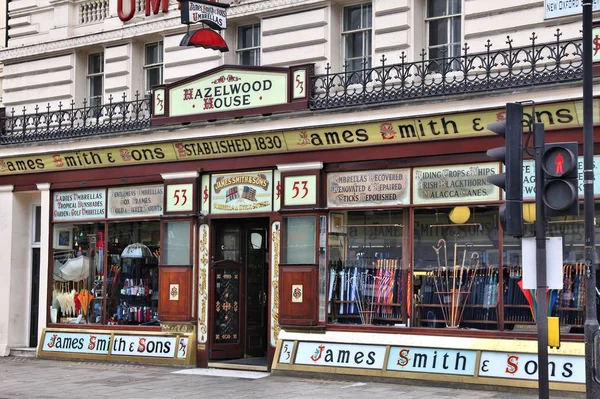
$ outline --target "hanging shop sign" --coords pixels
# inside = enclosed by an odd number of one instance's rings
[[[101,219],[105,218],[106,199],[106,189],[98,189],[94,190],[68,191],[53,192],[53,221],[70,221],[88,219]]]
[[[386,170],[378,170],[358,172],[349,172],[331,173],[327,174],[327,197],[328,207],[332,208],[339,207],[365,207],[395,205],[404,205],[409,203],[410,199],[410,169],[388,169]]]
[[[460,350],[448,349],[426,348],[396,347],[392,346],[390,349],[390,354],[387,365],[387,370],[429,373],[463,375],[474,376],[477,364],[477,352],[469,350]]]
[[[535,164],[534,160],[523,160],[523,199],[528,200],[535,199]],[[594,183],[594,195],[596,196],[600,195],[600,155],[596,155],[593,159]],[[584,196],[584,180],[583,173],[584,157],[582,155],[578,159],[578,169],[579,173],[578,178],[578,190],[580,198]]]
[[[198,23],[202,23],[213,29],[220,30],[226,29],[227,25],[227,9],[230,4],[223,4],[215,2],[199,0],[181,0],[181,23],[188,25]]]
[[[582,0],[545,0],[545,4],[544,6],[546,19],[569,16],[574,15],[582,15]],[[600,0],[593,0],[593,11],[600,11]]]
[[[521,379],[538,380],[538,359],[537,354],[509,353],[482,351],[479,366],[479,376],[484,377],[497,377],[505,379]],[[549,381],[577,383],[585,383],[585,358],[581,356],[548,355],[548,365]]]
[[[233,135],[225,137],[207,137],[184,141],[178,140],[169,142],[80,151],[70,151],[4,158],[0,158],[0,176],[30,173],[76,170],[117,166],[128,166],[180,161],[203,160],[209,159],[324,150],[343,148],[359,148],[377,145],[400,145],[426,141],[482,137],[493,134],[485,128],[488,123],[505,120],[505,109],[496,109],[462,113],[402,119],[391,121],[285,131],[277,131],[245,135]],[[536,104],[537,121],[544,122],[546,130],[582,127],[582,105],[581,101],[548,104]],[[594,124],[600,123],[600,99],[594,99]],[[164,96],[159,99],[165,112]],[[155,103],[154,112],[158,109]]]
[[[211,176],[211,207],[210,213],[216,213],[265,212],[272,212],[273,194],[273,176],[272,171],[263,171],[228,174],[215,174]]]
[[[149,217],[162,215],[163,211],[163,196],[164,189],[163,185],[152,185],[148,186],[140,186],[112,188],[108,188],[108,203],[107,218],[113,218],[138,217]]]
[[[80,355],[84,358],[92,354],[97,358],[117,360],[121,355],[130,358],[147,358],[162,359],[187,363],[192,358],[189,349],[190,334],[147,334],[143,335],[133,334],[122,334],[114,332],[109,333],[97,331],[82,331],[72,332],[58,329],[54,330],[44,330],[41,339],[41,344],[38,348],[38,357],[73,357],[73,355]]]
[[[167,85],[157,87],[153,94],[153,105],[162,115],[154,114],[152,125],[159,125],[250,115],[257,115],[275,112],[308,109],[307,87],[313,68],[312,64],[288,68],[262,67],[223,66]],[[292,81],[294,86],[302,87],[302,96],[298,98],[292,97]],[[226,152],[228,148],[224,147],[218,150]],[[168,105],[163,113],[164,104]]]
[[[443,204],[494,201],[500,199],[500,189],[486,181],[488,176],[500,173],[500,163],[485,163],[451,166],[443,166],[419,168],[413,168],[413,204]]]
[[[309,342],[299,342],[296,356],[295,363],[300,364],[318,366],[345,367],[369,369],[382,369],[384,362],[386,350],[386,346],[376,345],[360,345],[331,343]]]

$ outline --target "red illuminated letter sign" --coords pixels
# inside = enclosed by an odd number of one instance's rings
[[[149,16],[151,12],[156,15],[161,9],[163,13],[168,13],[168,0],[145,0],[145,15]],[[129,9],[127,15],[123,11],[123,0],[117,0],[117,9],[118,15],[120,20],[124,22],[128,21],[132,19],[135,13],[136,4],[136,0],[129,0]]]
[[[153,14],[158,14],[159,10],[159,8],[162,4],[162,12],[167,14],[168,10],[168,0],[146,0],[145,3],[145,15],[148,16],[150,15],[150,10],[152,9]]]
[[[123,9],[123,0],[117,0],[117,9],[118,15],[120,20],[124,22],[128,21],[132,19],[135,13],[135,0],[130,0],[130,5],[128,14],[124,14]]]

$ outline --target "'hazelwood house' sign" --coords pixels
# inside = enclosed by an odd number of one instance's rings
[[[256,67],[224,66],[166,85],[155,87],[153,91],[153,112],[152,125],[158,125],[216,119],[226,117],[268,114],[275,112],[288,111],[308,108],[308,84],[314,68],[312,64],[286,68],[266,67]]]

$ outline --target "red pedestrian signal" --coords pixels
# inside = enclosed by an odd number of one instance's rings
[[[546,207],[546,216],[555,216],[578,215],[579,211],[578,194],[578,169],[577,164],[578,142],[567,142],[565,143],[554,143],[545,145],[542,157],[542,166],[544,173],[544,188],[542,196],[543,201]]]

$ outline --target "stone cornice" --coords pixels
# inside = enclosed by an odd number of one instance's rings
[[[111,41],[127,39],[150,33],[174,31],[182,28],[179,15],[175,17],[167,16],[160,20],[140,23],[105,32],[81,36],[55,41],[14,48],[10,47],[0,51],[0,62],[14,61],[23,58],[74,49],[94,44],[110,43]],[[303,6],[329,2],[324,0],[276,0],[254,1],[238,4],[233,3],[227,15],[232,18],[279,9],[294,6]]]

